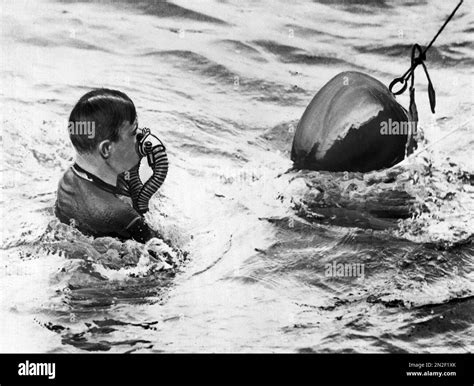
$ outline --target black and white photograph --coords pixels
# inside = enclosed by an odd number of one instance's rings
[[[22,354],[81,354],[86,358],[143,358],[159,367],[160,354],[286,354],[303,358],[339,356],[350,363],[351,355],[378,354],[384,359],[398,354],[471,355],[474,345],[474,83],[473,2],[462,0],[0,0],[0,63],[1,143],[0,354],[21,354],[10,372],[25,382],[54,380],[61,367],[45,359],[42,365]],[[407,360],[395,372],[408,383],[432,379],[456,385],[463,373],[456,361],[429,362]]]

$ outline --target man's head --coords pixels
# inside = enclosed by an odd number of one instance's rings
[[[121,173],[131,168],[138,163],[139,157],[135,150],[136,140],[136,133],[138,126],[135,107],[131,99],[125,94],[117,90],[105,89],[95,89],[82,96],[73,109],[70,115],[68,127],[72,143],[78,153],[83,157],[92,158],[105,163],[116,173]]]

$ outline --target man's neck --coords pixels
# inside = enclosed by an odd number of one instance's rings
[[[113,186],[116,186],[118,174],[115,173],[106,163],[102,162],[96,162],[96,160],[91,157],[84,156],[80,154],[77,154],[76,159],[76,163],[83,169],[97,177],[103,181]]]

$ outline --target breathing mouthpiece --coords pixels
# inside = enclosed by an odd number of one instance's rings
[[[146,156],[153,152],[154,148],[158,147],[163,145],[159,138],[152,134],[150,128],[144,128],[139,132],[137,134],[137,153],[142,157]]]

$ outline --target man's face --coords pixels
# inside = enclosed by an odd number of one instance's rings
[[[130,169],[138,163],[140,158],[136,151],[136,135],[138,127],[138,121],[131,123],[125,120],[119,130],[119,139],[113,143],[111,150],[109,161],[111,165],[118,173],[122,173]]]

